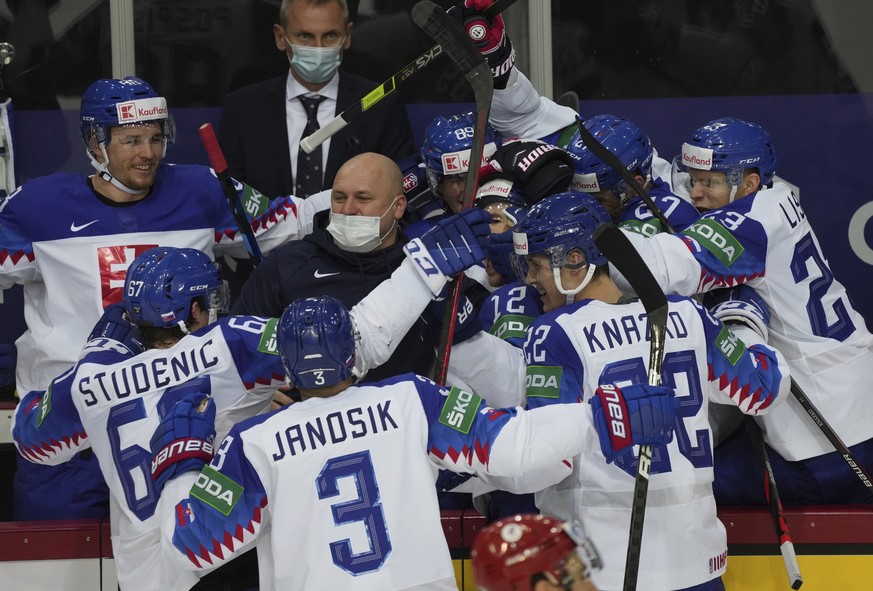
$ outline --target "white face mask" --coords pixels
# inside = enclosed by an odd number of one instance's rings
[[[289,42],[292,52],[288,57],[291,66],[304,81],[314,84],[320,84],[329,80],[339,68],[341,60],[342,43],[335,47],[315,47],[296,45]]]
[[[375,250],[381,243],[383,239],[380,232],[381,219],[392,210],[398,198],[395,198],[382,216],[349,215],[331,212],[327,230],[342,249],[353,253],[366,253]],[[396,218],[386,234],[390,234],[397,222]]]

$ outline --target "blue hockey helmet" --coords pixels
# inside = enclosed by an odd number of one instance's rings
[[[608,261],[593,241],[592,234],[599,225],[612,222],[610,217],[603,206],[592,196],[582,192],[569,191],[550,196],[534,205],[513,230],[514,253],[520,256],[543,254],[548,256],[554,269],[565,265],[567,255],[573,250],[581,250],[588,265],[601,266]]]
[[[775,146],[770,134],[758,124],[731,117],[724,117],[712,121],[698,128],[687,142],[683,144],[681,155],[674,158],[674,169],[686,172],[688,168],[726,172],[728,185],[737,186],[742,182],[743,171],[755,169],[760,174],[762,186],[768,186],[772,184],[778,162]]]
[[[648,137],[638,125],[628,119],[608,114],[602,114],[588,118],[584,123],[587,130],[602,143],[605,148],[615,155],[631,173],[643,176],[646,180],[650,179],[654,152],[652,145]],[[592,193],[611,189],[620,198],[622,207],[633,197],[634,193],[628,184],[617,171],[597,157],[587,148],[578,131],[570,139],[567,150],[575,161],[576,173],[570,185],[571,190]]]
[[[431,189],[437,196],[441,196],[440,183],[444,175],[455,175],[467,173],[469,166],[469,157],[476,125],[476,115],[472,112],[447,117],[438,116],[432,120],[425,130],[425,137],[420,153],[426,168],[428,183]],[[500,134],[487,123],[485,142],[482,159],[487,160],[502,142]]]
[[[309,389],[327,387],[356,376],[354,370],[356,354],[356,331],[353,320],[344,304],[330,295],[311,298],[297,299],[286,308],[280,319],[277,331],[279,355],[287,376],[292,384],[299,388]]]
[[[154,122],[159,122],[166,141],[172,143],[175,136],[175,127],[173,119],[168,111],[166,99],[157,94],[148,82],[136,77],[130,76],[123,79],[100,79],[91,84],[84,93],[81,100],[80,115],[80,131],[87,147],[91,137],[95,137],[98,144],[104,144],[110,141],[110,128],[115,126],[138,125]]]
[[[492,173],[482,178],[473,206],[483,209],[492,204],[499,203],[526,209],[530,206],[526,193],[521,187],[520,183],[515,181],[511,174],[504,173]]]
[[[186,332],[192,302],[199,298],[209,313],[209,323],[214,322],[218,314],[227,312],[228,293],[226,285],[222,280],[218,266],[204,252],[191,248],[157,247],[148,250],[138,256],[127,270],[124,287],[123,304],[133,323],[145,327],[150,326],[168,328],[179,327]]]

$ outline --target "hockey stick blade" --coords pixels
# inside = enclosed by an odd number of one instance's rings
[[[213,169],[223,190],[233,217],[241,234],[244,246],[254,266],[256,266],[264,259],[257,242],[251,224],[242,208],[237,191],[230,176],[227,163],[219,144],[215,133],[210,123],[204,123],[198,130],[203,145]]]
[[[673,227],[645,190],[631,173],[622,163],[617,156],[608,150],[585,126],[581,118],[577,117],[577,125],[581,138],[588,149],[598,158],[617,172],[641,198],[661,225],[664,231],[671,234],[675,232]]]
[[[803,582],[793,543],[787,523],[770,461],[760,428],[751,416],[745,416],[746,429],[757,453],[759,466],[763,472],[765,496],[767,500],[784,564],[791,588],[796,590],[800,588]]]
[[[415,24],[436,41],[462,72],[473,90],[476,103],[476,125],[470,151],[463,203],[463,209],[471,207],[478,183],[481,160],[484,147],[493,83],[490,67],[472,43],[459,23],[430,0],[422,0],[413,7],[411,15]],[[456,311],[461,298],[462,276],[452,280],[442,321],[434,380],[444,386],[447,377],[452,342],[457,319]]]
[[[420,55],[366,95],[353,105],[347,108],[329,122],[309,136],[300,141],[300,147],[307,153],[311,153],[314,149],[347,125],[353,119],[372,107],[394,91],[402,83],[418,72],[433,64],[438,57],[447,52],[439,42]],[[481,13],[487,18],[500,13],[514,4],[518,0],[498,0]]]
[[[650,346],[648,385],[660,385],[664,353],[668,307],[666,296],[642,258],[621,230],[611,224],[602,224],[593,233],[593,241],[615,268],[624,275],[638,296],[646,311],[649,320]],[[652,445],[642,445],[639,451],[637,473],[635,481],[623,590],[635,591],[639,572],[642,538],[652,455]]]

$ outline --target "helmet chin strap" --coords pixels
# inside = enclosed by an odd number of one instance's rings
[[[731,187],[731,191],[728,203],[732,203],[735,200],[738,188],[738,185],[732,185]]]
[[[139,195],[145,193],[147,190],[135,190],[126,186],[112,176],[108,169],[108,156],[103,143],[100,143],[100,149],[104,156],[104,163],[99,163],[94,156],[90,149],[86,148],[86,152],[93,167],[98,171],[100,178],[108,182],[119,189],[131,195]]]
[[[571,290],[567,290],[563,287],[560,275],[560,267],[553,267],[553,274],[557,290],[566,297],[566,305],[573,303],[577,294],[589,284],[593,276],[596,266],[590,263],[586,274],[579,286]]]

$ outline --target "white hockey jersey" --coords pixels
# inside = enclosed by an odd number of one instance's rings
[[[120,586],[123,591],[184,591],[198,581],[194,573],[178,571],[160,560],[159,529],[155,512],[160,494],[152,482],[150,440],[166,410],[188,392],[210,393],[216,403],[216,441],[220,441],[235,422],[268,410],[274,390],[284,383],[284,374],[274,341],[275,321],[256,317],[229,317],[183,338],[173,348],[148,351],[134,357],[118,342],[100,338],[90,342],[78,364],[52,383],[48,392],[28,392],[17,408],[12,435],[21,455],[33,462],[53,465],[66,461],[87,446],[93,450],[110,491],[110,512],[113,549]]]
[[[119,302],[127,268],[137,255],[154,246],[190,247],[217,256],[227,254],[245,259],[246,252],[222,189],[212,170],[201,165],[161,165],[149,195],[134,203],[116,203],[101,197],[90,188],[88,176],[60,173],[28,181],[0,205],[0,290],[17,283],[24,285],[24,314],[28,329],[17,341],[18,361],[16,376],[19,393],[46,388],[51,380],[73,365],[93,326],[108,304]],[[297,238],[310,231],[312,214],[329,206],[329,194],[323,193],[304,201],[292,196],[275,198],[267,211],[252,222],[261,250],[265,252],[288,240]]]
[[[852,306],[846,290],[833,275],[803,208],[788,186],[776,181],[771,189],[765,189],[705,214],[701,219],[676,236],[660,234],[648,240],[638,235],[627,234],[647,263],[665,292],[691,294],[746,282],[757,291],[770,307],[769,342],[786,357],[793,378],[847,446],[873,439],[873,405],[867,392],[873,380],[873,338],[862,317]],[[793,396],[788,402],[760,421],[768,443],[787,460],[801,460],[835,451]]]
[[[562,459],[599,446],[589,404],[558,405],[530,412],[519,409],[490,409],[477,395],[454,388],[448,390],[423,377],[409,374],[349,389],[329,398],[312,398],[237,425],[221,444],[211,464],[198,474],[185,474],[167,483],[160,502],[165,551],[179,565],[193,570],[212,566],[243,552],[257,539],[262,591],[330,589],[381,591],[407,589],[456,590],[454,573],[440,519],[434,483],[437,466],[461,472],[483,472],[513,476],[538,468],[557,482],[570,471]]]
[[[740,328],[734,334],[694,300],[670,296],[662,383],[674,387],[680,400],[672,443],[654,447],[642,543],[639,579],[647,591],[668,591],[702,584],[724,573],[727,551],[725,529],[717,518],[713,493],[713,445],[707,415],[709,402],[737,405],[746,414],[765,413],[787,396],[788,380],[784,373],[784,362],[774,350],[761,344],[752,330]],[[648,320],[642,303],[615,305],[586,299],[543,315],[530,326],[526,343],[528,408],[539,408],[557,403],[589,399],[601,383],[646,383],[649,359]],[[592,575],[599,589],[622,589],[635,477],[637,470],[637,452],[620,457],[610,465],[598,451],[588,451],[573,459],[573,473],[559,483],[535,494],[537,507],[545,514],[581,521],[602,556],[605,567]]]

